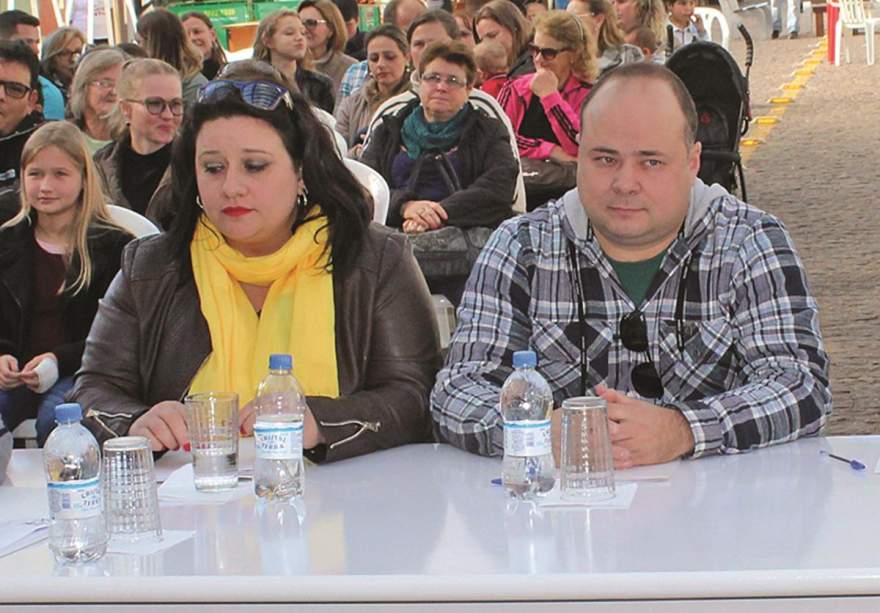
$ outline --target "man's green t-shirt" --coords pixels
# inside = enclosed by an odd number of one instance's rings
[[[632,262],[621,262],[608,258],[608,259],[622,284],[625,291],[637,307],[642,304],[653,279],[659,269],[666,254],[666,249],[656,256],[647,260]]]

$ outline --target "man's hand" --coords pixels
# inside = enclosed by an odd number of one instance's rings
[[[609,430],[616,469],[623,469],[641,465],[659,464],[676,459],[692,451],[694,447],[693,434],[687,421],[677,410],[660,407],[645,401],[629,397],[620,392],[599,385],[595,392],[606,401],[608,408]]]
[[[11,390],[21,385],[20,374],[17,359],[11,355],[7,354],[0,356],[0,390]]]
[[[404,203],[401,209],[404,220],[408,220],[416,223],[428,230],[440,229],[444,225],[449,216],[444,208],[437,202],[426,200],[417,200]]]
[[[175,450],[183,447],[189,451],[189,439],[185,416],[187,411],[182,403],[175,401],[164,401],[155,405],[133,423],[129,431],[131,436],[143,436],[150,440],[152,451]]]
[[[533,93],[541,98],[545,97],[557,91],[559,84],[558,79],[552,71],[545,69],[538,69],[531,83],[530,88]]]

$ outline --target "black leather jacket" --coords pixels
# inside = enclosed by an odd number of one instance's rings
[[[371,225],[359,262],[345,278],[333,277],[336,322],[336,346],[340,397],[308,397],[307,402],[327,442],[306,454],[315,461],[335,460],[407,443],[422,442],[432,439],[427,398],[440,362],[437,328],[427,287],[405,238],[381,226]],[[208,327],[200,309],[198,293],[190,268],[171,258],[167,234],[133,242],[124,252],[121,271],[108,291],[89,335],[72,399],[82,404],[87,415],[84,423],[101,440],[127,433],[133,420],[161,401],[182,399],[212,347]]]

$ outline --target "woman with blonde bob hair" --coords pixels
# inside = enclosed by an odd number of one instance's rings
[[[71,85],[86,39],[83,33],[77,28],[68,26],[57,29],[44,39],[41,49],[41,74],[52,81],[60,89],[66,103],[68,99],[68,90]]]
[[[116,49],[107,48],[94,50],[86,55],[80,63],[71,86],[69,106],[69,118],[83,131],[89,150],[94,153],[112,141],[111,118],[118,104],[117,87],[126,58],[122,52]]]
[[[623,34],[618,26],[616,14],[610,0],[571,0],[566,10],[580,18],[583,23],[597,43],[598,68],[600,76],[606,72],[626,63],[641,61],[644,56],[638,47],[625,43]]]
[[[332,0],[305,0],[298,6],[298,11],[306,30],[307,43],[313,60],[315,70],[329,77],[333,83],[333,91],[337,92],[347,68],[358,61],[344,53],[347,37],[345,22],[340,11]]]
[[[260,21],[255,38],[253,53],[253,59],[263,61],[278,69],[289,83],[295,83],[296,88],[314,105],[329,113],[333,113],[335,96],[333,81],[328,76],[312,70],[313,63],[309,53],[306,29],[299,14],[293,10],[281,9],[269,14]]]
[[[64,122],[51,122],[36,130],[23,148],[21,168],[21,207],[18,214],[0,227],[0,398],[0,414],[11,429],[25,419],[37,417],[38,442],[42,445],[54,425],[54,408],[72,386],[73,376],[80,366],[85,340],[101,298],[118,270],[122,250],[132,237],[112,221],[107,211],[94,165],[82,134],[75,125]]]
[[[200,87],[209,81],[201,72],[203,62],[202,53],[190,40],[179,18],[168,10],[159,8],[145,13],[137,21],[137,34],[142,46],[150,58],[162,60],[175,68],[180,73],[184,101],[189,105],[195,101]]]
[[[527,204],[535,206],[560,195],[574,186],[576,160],[580,127],[579,109],[590,90],[597,74],[596,64],[593,54],[595,43],[580,20],[572,14],[554,10],[540,17],[536,23],[534,41],[528,46],[536,68],[536,73],[522,76],[508,82],[499,94],[499,102],[511,120],[516,135],[524,171],[530,160],[541,162],[549,159],[564,165],[565,179],[549,191],[533,192],[526,180]],[[537,163],[537,168],[545,169],[548,165]]]

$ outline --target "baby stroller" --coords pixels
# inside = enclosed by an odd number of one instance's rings
[[[707,184],[718,183],[732,193],[738,190],[743,201],[747,201],[746,185],[739,150],[740,137],[747,133],[750,118],[748,77],[753,58],[753,42],[745,27],[740,24],[739,29],[746,44],[745,76],[741,71],[732,55],[718,43],[698,41],[682,46],[669,57],[666,64],[684,83],[695,102],[698,118],[697,140],[702,143],[701,166],[698,176]]]

